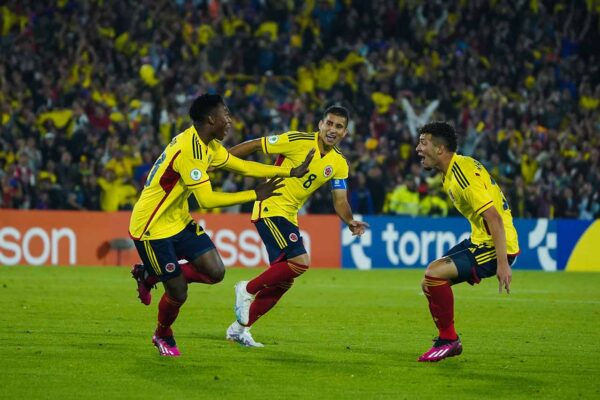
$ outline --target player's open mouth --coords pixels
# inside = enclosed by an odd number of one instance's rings
[[[332,134],[326,134],[326,139],[327,137],[328,141],[332,141],[332,142],[336,140],[337,136],[338,135]]]

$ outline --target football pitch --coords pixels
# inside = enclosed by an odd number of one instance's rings
[[[156,304],[162,289],[153,292],[153,304],[146,308],[138,300],[128,268],[56,267],[0,267],[0,398],[15,399],[417,399],[547,399],[600,398],[600,365],[598,353],[600,314],[600,273],[553,273],[514,271],[511,295],[499,295],[495,277],[474,288],[464,284],[455,287],[456,325],[464,346],[463,355],[432,364],[415,362],[418,356],[429,348],[435,332],[424,296],[419,291],[423,270],[368,271],[311,269],[300,278],[276,307],[253,327],[254,338],[265,344],[264,348],[244,348],[224,340],[225,330],[233,320],[233,284],[256,274],[259,270],[229,269],[223,282],[213,286],[194,284],[174,329],[182,358],[161,358],[150,342],[156,319]]]

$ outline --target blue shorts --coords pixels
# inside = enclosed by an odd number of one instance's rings
[[[267,250],[270,263],[274,262],[283,256],[288,259],[307,253],[303,243],[303,239],[300,235],[299,228],[287,219],[283,217],[266,217],[258,220],[255,223],[256,228]]]
[[[162,281],[166,281],[179,275],[181,271],[178,261],[181,259],[185,259],[191,262],[204,253],[216,248],[209,236],[206,234],[201,226],[192,221],[180,232],[172,237],[154,240],[134,240],[135,246],[149,274],[157,276]]]
[[[472,285],[477,284],[484,278],[490,277],[496,275],[497,265],[497,260],[494,246],[479,245],[475,245],[468,238],[447,251],[444,256],[451,258],[457,267],[458,273],[458,277],[452,280],[453,285],[465,281]],[[508,255],[509,266],[513,264],[517,255]]]

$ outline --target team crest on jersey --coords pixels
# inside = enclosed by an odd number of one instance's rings
[[[279,138],[277,135],[271,135],[273,136],[269,136],[268,139],[267,139],[270,144],[274,144],[278,142]]]
[[[330,165],[329,165],[324,168],[323,173],[324,177],[327,178],[331,176],[333,172],[333,167]]]
[[[173,263],[168,263],[167,265],[166,263],[165,269],[167,273],[171,273],[175,271],[175,264]]]
[[[190,172],[190,176],[192,180],[196,181],[200,180],[202,176],[202,172],[198,169],[194,169]]]
[[[290,233],[289,236],[290,241],[293,242],[297,242],[298,240],[298,236],[294,233]]]

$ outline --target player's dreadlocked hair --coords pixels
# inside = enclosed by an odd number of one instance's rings
[[[194,122],[203,122],[219,104],[224,104],[223,100],[221,96],[217,94],[202,94],[195,99],[190,107],[189,112],[190,119]]]
[[[418,134],[431,134],[433,139],[442,143],[446,147],[448,151],[452,152],[456,152],[457,148],[457,135],[454,129],[451,125],[446,122],[440,121],[435,121],[426,124],[418,129]]]

